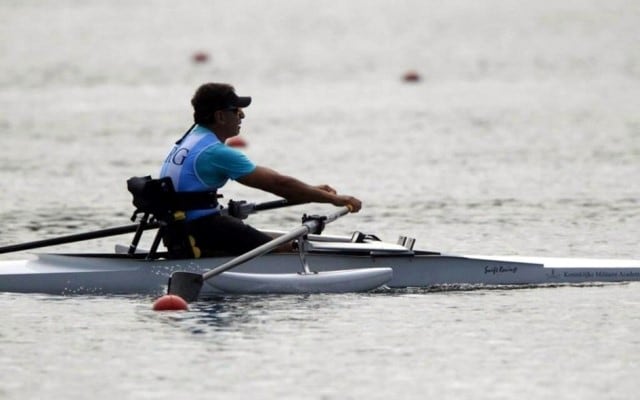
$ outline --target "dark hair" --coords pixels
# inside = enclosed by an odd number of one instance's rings
[[[234,87],[228,84],[220,83],[207,83],[200,86],[196,91],[191,101],[194,111],[194,122],[197,124],[208,124],[214,122],[214,115],[215,111],[223,109],[225,106],[225,102],[229,97],[231,93],[235,93]]]

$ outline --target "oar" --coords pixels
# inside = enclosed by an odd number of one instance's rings
[[[135,232],[138,228],[139,224],[132,224],[123,226],[108,228],[101,230],[75,234],[68,235],[55,238],[47,239],[0,247],[0,254],[20,251],[50,246],[94,239],[118,235]],[[236,202],[230,201],[229,206],[228,213],[239,218],[244,218],[254,212],[267,210],[300,204],[301,203],[291,203],[284,199],[280,199],[257,204],[240,201]],[[148,230],[160,227],[158,222],[151,222],[146,224],[143,230]]]
[[[0,247],[0,254],[56,245],[100,238],[135,232],[138,228],[139,224],[133,224],[122,226],[109,228],[101,230],[82,233],[63,236],[55,238],[47,239]],[[149,223],[145,226],[145,230],[157,228],[159,225],[156,223]]]
[[[325,224],[333,221],[350,212],[346,207],[341,209],[336,213],[321,217],[313,217],[305,222],[299,227],[264,244],[225,263],[202,274],[180,271],[172,273],[168,285],[168,294],[178,295],[188,302],[196,301],[198,297],[204,282],[209,279],[254,258],[273,250],[279,246],[296,238],[312,233],[318,233]]]
[[[256,204],[254,203],[248,203],[245,201],[236,201],[230,200],[226,209],[222,209],[221,212],[235,217],[241,219],[247,218],[249,214],[251,214],[255,212],[268,210],[297,205],[301,204],[303,203],[294,203],[290,202],[285,199],[279,199],[271,201]]]

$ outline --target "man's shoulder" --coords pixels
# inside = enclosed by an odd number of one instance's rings
[[[218,143],[213,143],[208,146],[204,149],[203,149],[202,153],[206,153],[212,156],[230,158],[234,158],[241,157],[246,158],[245,154],[238,150],[228,146],[220,142],[216,142]]]
[[[220,143],[206,147],[198,156],[197,165],[202,166],[211,165],[226,170],[230,169],[238,172],[239,173],[246,173],[251,171],[255,168],[255,164],[241,151],[230,147]]]

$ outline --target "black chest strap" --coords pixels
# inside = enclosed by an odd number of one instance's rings
[[[166,177],[158,179],[153,179],[149,176],[142,177],[133,177],[127,180],[127,187],[133,196],[133,204],[136,208],[134,216],[139,213],[147,213],[159,220],[166,221],[167,217],[179,211],[185,211],[199,209],[208,209],[218,207],[218,198],[223,197],[215,191],[191,192],[176,192],[174,187],[170,178]]]

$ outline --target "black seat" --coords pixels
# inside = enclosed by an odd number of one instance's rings
[[[185,222],[187,210],[214,208],[218,207],[218,198],[223,197],[215,191],[193,192],[176,192],[171,179],[167,177],[154,179],[149,176],[133,177],[127,180],[127,187],[133,196],[133,204],[136,208],[131,218],[134,222],[138,215],[142,214],[139,225],[129,249],[129,255],[134,254],[143,232],[151,223],[157,223],[159,228],[147,258],[157,258],[157,249],[161,240],[165,243],[170,258],[197,258],[201,255],[194,239],[187,232]]]

